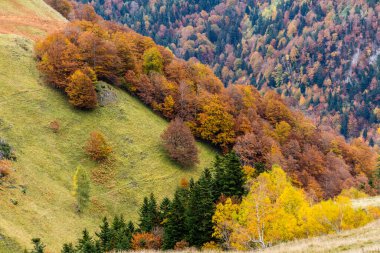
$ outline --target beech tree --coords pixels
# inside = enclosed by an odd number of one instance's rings
[[[97,96],[95,88],[95,85],[93,81],[90,77],[80,70],[76,70],[73,75],[71,75],[69,79],[69,83],[65,90],[69,97],[69,102],[76,107],[86,109],[92,109],[96,108],[97,104]],[[93,73],[93,71],[89,70],[91,72]]]
[[[235,133],[233,129],[234,125],[233,116],[227,111],[226,106],[220,99],[217,95],[214,95],[209,97],[205,103],[202,108],[202,112],[198,116],[198,120],[197,118],[198,125],[196,129],[199,135],[203,138],[210,141],[215,144],[221,146],[224,150],[228,150],[228,146],[234,142],[235,138]]]
[[[161,136],[165,149],[173,160],[184,166],[189,167],[194,165],[199,162],[198,157],[198,152],[197,148],[195,144],[195,140],[190,130],[181,119],[177,118],[171,121],[167,129]]]
[[[69,1],[65,0],[46,0],[44,1],[50,5],[50,6],[56,10],[63,16],[66,18],[69,18],[69,15],[73,9],[73,7],[71,3]]]
[[[163,68],[164,60],[160,52],[157,47],[152,47],[150,48],[144,52],[143,58],[144,60],[143,64],[143,68],[145,73],[148,73],[152,71],[156,72],[161,73],[163,72]]]

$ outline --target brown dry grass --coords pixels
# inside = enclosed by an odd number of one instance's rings
[[[46,4],[42,1],[30,0],[0,0],[0,34],[15,34],[35,40],[36,40],[44,36],[47,32],[51,32],[56,30],[62,28],[65,22],[65,19],[53,10]]]

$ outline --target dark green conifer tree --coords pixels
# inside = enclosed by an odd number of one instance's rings
[[[213,226],[212,221],[212,217],[214,212],[213,193],[213,179],[211,174],[209,170],[206,168],[199,180],[195,183],[194,187],[190,190],[190,194],[188,206],[186,210],[186,224],[188,232],[186,240],[190,243],[189,244],[197,247],[201,247],[205,243],[211,240],[212,236],[212,228]]]
[[[185,202],[187,195],[187,190],[182,188],[178,188],[175,193],[174,198],[170,206],[170,210],[167,214],[167,217],[164,223],[163,249],[167,250],[169,249],[173,249],[176,243],[177,242],[183,240],[186,236],[185,211]]]
[[[169,198],[165,197],[162,201],[160,205],[160,224],[162,224],[165,220],[166,219],[168,214],[170,210],[170,208],[171,202]]]
[[[142,232],[148,232],[152,231],[152,229],[160,224],[159,217],[159,213],[157,207],[157,203],[155,198],[153,194],[152,195],[151,193],[150,198],[145,197],[144,200],[143,204],[140,210],[140,222],[139,226]]]
[[[134,233],[135,231],[135,226],[132,221],[129,221],[129,223],[127,225],[128,228],[131,233]]]
[[[87,229],[84,229],[82,233],[82,237],[83,238],[79,239],[78,244],[76,247],[77,251],[81,252],[82,253],[93,253],[102,252],[100,248],[100,247],[99,243],[94,242],[89,233]]]
[[[112,230],[113,236],[112,240],[111,245],[113,245],[113,249],[114,249],[118,251],[127,250],[131,249],[131,242],[133,230],[132,232],[131,230],[125,222],[123,216],[117,217],[119,216],[115,216],[112,225]],[[132,225],[133,227],[133,222]],[[134,231],[134,226],[133,229]]]
[[[245,181],[244,177],[245,177],[239,158],[236,154],[235,152],[230,152],[232,153],[227,154],[224,160],[225,160],[225,167],[224,176],[223,183],[224,181],[223,190],[223,194],[227,196],[235,196],[240,197],[244,194],[245,190],[244,187]]]
[[[217,157],[214,164],[215,182],[214,181],[215,191],[214,200],[220,197],[220,195],[241,197],[245,193],[244,186],[245,181],[244,178],[244,173],[240,161],[238,157],[234,152],[229,152],[226,156],[222,157]]]
[[[111,250],[112,248],[111,242],[112,242],[113,232],[110,227],[108,221],[106,217],[104,217],[101,225],[100,226],[100,232],[98,233],[96,233],[96,235],[99,239],[99,242],[101,247],[103,251],[107,252]]]
[[[62,253],[75,253],[75,250],[72,244],[73,243],[68,243],[70,244],[64,244],[62,249],[61,252]]]

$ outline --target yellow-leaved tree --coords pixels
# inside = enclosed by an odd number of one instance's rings
[[[78,166],[75,173],[73,177],[73,181],[72,186],[73,186],[72,193],[74,197],[75,197],[77,202],[76,209],[78,213],[82,212],[84,208],[88,206],[90,195],[90,180],[88,175],[86,171],[82,166]]]
[[[218,204],[213,218],[214,228],[214,236],[223,242],[223,247],[227,249],[248,250],[260,247],[264,248],[277,243],[305,237],[331,233],[346,229],[351,229],[364,225],[372,220],[372,216],[363,210],[354,209],[349,198],[341,196],[314,204],[309,200],[302,189],[294,187],[284,171],[278,166],[273,166],[272,171],[262,173],[256,178],[249,181],[250,191],[242,200],[240,204],[233,204],[230,198],[223,203]]]

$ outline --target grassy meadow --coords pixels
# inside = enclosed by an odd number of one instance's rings
[[[0,0],[0,34],[17,34],[34,40],[44,36],[47,32],[51,32],[63,26],[66,21],[61,15],[51,8],[42,0]]]
[[[99,108],[91,112],[73,109],[61,93],[45,85],[39,75],[33,57],[33,41],[17,35],[0,34],[0,137],[5,139],[14,147],[18,160],[14,164],[11,182],[0,187],[0,234],[5,236],[0,237],[0,252],[17,252],[17,245],[30,246],[31,237],[40,237],[48,246],[49,252],[58,252],[62,244],[76,239],[83,228],[95,229],[104,215],[123,214],[126,219],[137,220],[139,207],[144,197],[153,192],[160,199],[173,193],[181,178],[197,177],[204,167],[210,166],[216,153],[211,147],[197,143],[200,153],[200,164],[194,169],[183,169],[168,158],[160,143],[160,136],[166,127],[167,122],[147,108],[135,98],[120,90],[112,88],[117,96],[117,101],[109,106]],[[80,164],[86,168],[92,179],[91,202],[90,207],[80,216],[74,212],[75,199],[71,194],[71,182],[75,169]],[[82,149],[90,133],[95,130],[103,132],[113,147],[112,163],[108,166],[101,166],[87,158]],[[55,120],[61,123],[60,132],[54,133],[49,127],[49,123]]]

